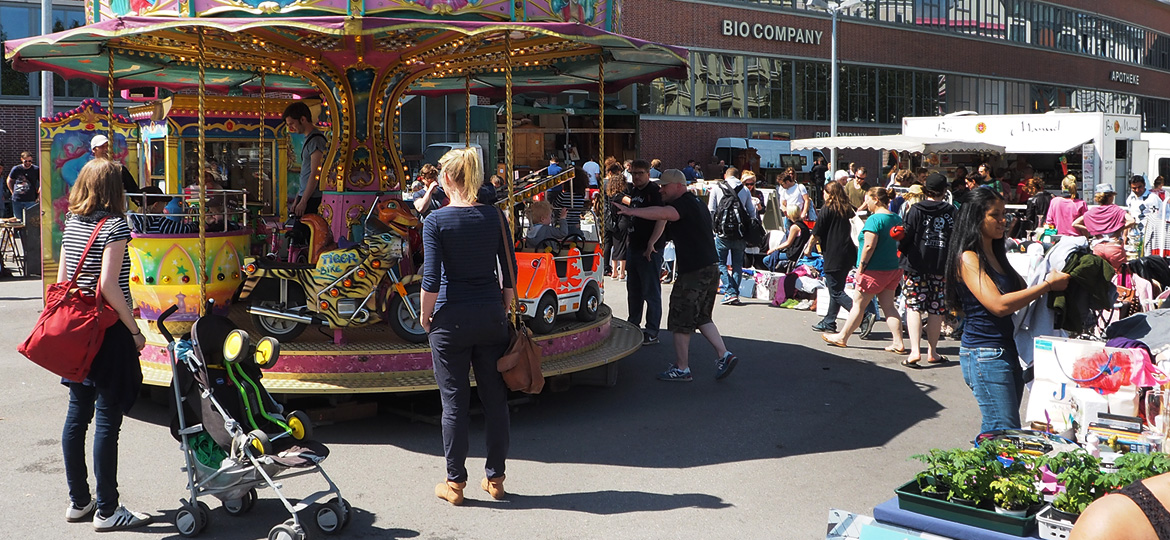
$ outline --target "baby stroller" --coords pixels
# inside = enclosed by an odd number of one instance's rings
[[[320,532],[334,535],[348,524],[352,510],[320,464],[329,455],[326,446],[311,440],[311,425],[305,412],[296,411],[282,416],[282,409],[259,383],[262,368],[271,368],[279,357],[279,343],[268,337],[253,344],[249,336],[226,317],[212,314],[210,302],[206,314],[195,322],[189,334],[176,341],[163,323],[177,308],[173,306],[160,316],[158,327],[167,340],[172,366],[172,385],[176,407],[171,430],[184,452],[190,500],[183,500],[174,522],[183,537],[195,537],[207,526],[209,507],[197,497],[210,495],[218,498],[227,514],[238,517],[251,510],[257,498],[257,488],[271,487],[292,517],[270,529],[269,540],[304,540],[308,535],[299,515],[307,508]],[[280,480],[319,472],[329,487],[292,503],[282,492]]]

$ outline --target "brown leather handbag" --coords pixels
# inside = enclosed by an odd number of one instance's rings
[[[545,383],[541,367],[542,357],[542,349],[533,338],[532,333],[521,320],[518,310],[518,301],[514,295],[511,308],[512,316],[510,324],[510,341],[509,348],[497,362],[497,368],[510,390],[534,394],[541,393]],[[504,263],[514,288],[517,285],[513,257]],[[509,245],[508,227],[503,212],[501,212],[501,230],[505,246]]]

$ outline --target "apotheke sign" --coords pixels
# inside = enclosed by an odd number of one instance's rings
[[[820,45],[823,35],[823,31],[757,23],[751,23],[742,21],[722,20],[722,35],[727,36],[776,41],[800,43]]]
[[[1137,86],[1140,85],[1140,77],[1139,75],[1118,71],[1112,71],[1110,77],[1111,81],[1129,84]]]

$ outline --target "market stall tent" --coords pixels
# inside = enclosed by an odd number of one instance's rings
[[[960,140],[899,134],[899,135],[861,136],[846,136],[799,139],[791,141],[791,149],[796,150],[836,148],[840,149],[883,150],[916,153],[1004,153],[1005,148],[1000,145],[987,142],[965,141]]]

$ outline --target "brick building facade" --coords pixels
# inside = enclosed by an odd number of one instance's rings
[[[982,114],[1037,113],[1062,108],[1143,115],[1145,131],[1160,131],[1170,124],[1170,106],[1165,89],[1170,87],[1170,36],[1153,29],[1170,27],[1170,6],[1153,0],[1043,2],[1038,0],[868,0],[840,14],[838,30],[838,52],[841,69],[839,131],[843,134],[899,133],[902,116],[931,116],[969,109]],[[709,160],[717,138],[771,133],[785,139],[824,136],[829,130],[828,99],[818,94],[810,102],[809,89],[828,78],[831,49],[831,19],[827,13],[808,6],[806,0],[630,0],[624,5],[623,34],[690,49],[691,72],[690,81],[662,81],[638,87],[636,98],[640,113],[640,154],[662,159],[669,167],[682,167],[688,159]],[[878,163],[874,152],[843,152],[839,160]],[[815,35],[817,39],[774,39],[785,31]],[[752,109],[760,99],[772,102],[764,113]],[[913,79],[913,92],[898,82]],[[742,67],[746,75],[730,73]]]

